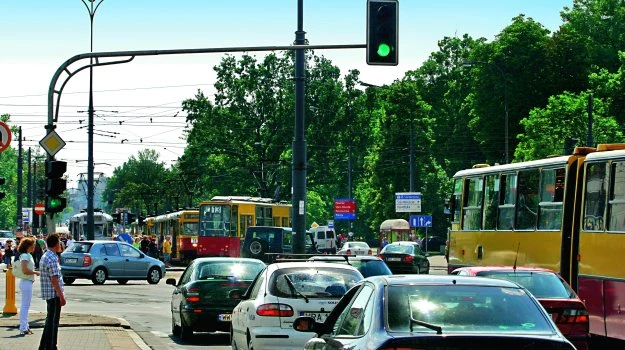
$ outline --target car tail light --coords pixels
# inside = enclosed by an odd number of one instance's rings
[[[187,288],[186,291],[186,300],[189,302],[196,302],[200,301],[199,294],[199,288],[195,287],[191,287],[193,288]]]
[[[370,248],[368,251],[368,255],[372,255],[372,251]]]
[[[347,250],[346,251],[346,255],[351,255],[351,250],[349,249]]]
[[[89,255],[85,255],[83,261],[83,266],[90,266],[92,264],[92,260],[90,256]]]
[[[403,258],[403,262],[408,263],[413,262],[414,258],[413,256],[409,255],[408,255]]]
[[[556,323],[560,329],[563,334],[568,335],[588,335],[589,331],[589,319],[587,310],[583,309],[564,309],[561,314],[557,318]]]
[[[294,315],[294,311],[289,305],[277,303],[273,303],[269,304],[264,304],[259,306],[256,311],[256,314],[260,316],[277,317],[290,317]]]

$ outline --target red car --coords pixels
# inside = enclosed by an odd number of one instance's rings
[[[563,335],[580,350],[587,350],[589,339],[589,319],[587,310],[584,303],[561,276],[554,271],[542,268],[501,266],[475,266],[458,268],[452,271],[451,275],[476,276],[508,280],[517,283],[530,291],[550,315]]]

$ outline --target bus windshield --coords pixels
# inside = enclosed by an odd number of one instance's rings
[[[183,226],[183,234],[185,235],[192,236],[196,236],[198,235],[199,227],[199,223],[195,222],[196,223],[184,223]]]
[[[230,219],[231,211],[230,206],[217,204],[208,204],[206,205],[202,205],[200,209],[200,215],[199,236],[228,237],[230,229]]]

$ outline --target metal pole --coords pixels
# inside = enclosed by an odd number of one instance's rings
[[[38,201],[37,180],[37,159],[35,156],[35,160],[33,163],[33,178],[32,182],[33,199],[33,203],[36,203]],[[41,228],[41,217],[44,216],[45,218],[45,214],[43,215],[34,215],[38,221],[37,222],[37,229],[33,229],[32,233],[35,237],[38,233],[37,231]],[[34,222],[30,224],[33,226]]]
[[[305,253],[305,242],[306,230],[305,226],[306,212],[306,142],[304,138],[305,132],[305,49],[296,49],[295,60],[295,122],[293,148],[292,181],[293,182],[292,209],[292,228],[294,236],[293,245],[293,252],[301,254]],[[303,28],[303,0],[298,0],[298,23],[297,27],[295,45],[306,45],[305,34]]]
[[[498,68],[501,73],[504,80],[504,97],[505,119],[505,158],[506,164],[510,164],[509,151],[509,124],[508,103],[507,80],[505,75],[502,70],[498,67]]]
[[[91,66],[89,67],[90,71],[89,94],[88,121],[88,159],[87,198],[87,240],[94,240],[94,153],[94,117],[93,94],[93,57],[90,61]],[[94,9],[94,0],[88,0],[90,3],[90,7],[82,0],[88,10],[90,19],[90,52],[93,53],[93,27],[94,17],[98,7],[104,0],[100,0]]]
[[[16,227],[23,227],[22,209],[23,205],[23,184],[22,180],[23,168],[22,142],[22,129],[20,125],[18,133],[19,135],[18,149],[17,170],[17,191],[16,195],[17,201],[17,218]]]
[[[409,165],[410,169],[409,173],[410,175],[409,188],[409,192],[413,192],[414,190],[414,162],[413,141],[413,119],[411,115],[409,130],[410,129],[409,151],[410,155]]]
[[[29,147],[28,152],[28,159],[27,180],[27,206],[33,208],[32,187],[32,175],[31,168],[32,156],[32,152],[31,147]],[[29,224],[32,226],[32,223]]]
[[[587,137],[586,146],[589,147],[593,147],[594,142],[593,137],[593,117],[592,113],[593,109],[593,95],[589,94],[588,98],[587,111],[588,116],[587,129]]]

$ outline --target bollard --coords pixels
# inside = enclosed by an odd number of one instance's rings
[[[3,310],[3,314],[8,315],[13,315],[17,314],[17,309],[15,303],[15,278],[12,272],[12,267],[8,267],[6,274],[6,294],[5,299],[6,301]]]

